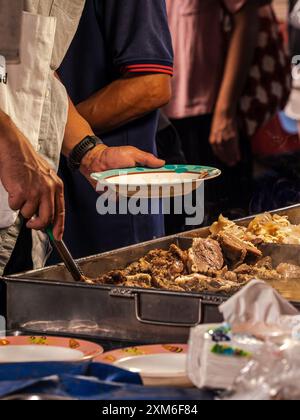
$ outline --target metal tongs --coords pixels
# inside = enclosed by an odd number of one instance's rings
[[[52,225],[45,230],[50,239],[65,265],[68,270],[76,282],[82,282],[92,284],[94,284],[93,280],[86,277],[77,263],[72,256],[64,241],[57,241],[54,237]]]

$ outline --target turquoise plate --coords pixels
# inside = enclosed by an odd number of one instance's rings
[[[129,196],[135,195],[138,189],[141,197],[162,197],[184,195],[196,189],[205,181],[219,177],[221,174],[221,170],[212,167],[192,165],[167,165],[157,169],[152,169],[140,167],[125,169],[121,169],[92,174],[91,177],[98,182],[98,189],[107,187],[116,190],[119,194]]]

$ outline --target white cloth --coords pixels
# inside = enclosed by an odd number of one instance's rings
[[[51,60],[54,44],[56,25],[56,19],[53,17],[47,17],[23,12],[22,32],[21,41],[21,64],[15,64],[7,65],[7,71],[8,75],[7,84],[0,83],[0,107],[11,119],[32,144],[36,151],[39,151],[39,135],[44,104],[47,92],[47,87],[49,76]],[[14,224],[18,214],[9,209],[7,193],[1,184],[0,191],[0,229],[9,227]]]
[[[273,288],[262,281],[254,280],[245,287],[226,302],[220,306],[220,311],[223,315],[225,321],[231,325],[234,326],[242,324],[258,324],[262,323],[272,325],[278,324],[282,315],[295,315],[299,314],[298,311]]]

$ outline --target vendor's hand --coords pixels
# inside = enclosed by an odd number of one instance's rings
[[[239,136],[237,126],[235,119],[225,114],[220,113],[216,113],[213,120],[210,137],[210,143],[213,149],[214,154],[219,158],[222,162],[230,167],[234,167],[240,162],[241,158],[239,142]]]
[[[53,232],[56,239],[61,241],[64,230],[65,209],[64,200],[64,192],[63,183],[58,177],[55,172],[41,156],[37,154],[29,142],[11,121],[8,118],[5,123],[0,125],[0,142],[1,146],[0,163],[0,178],[4,187],[9,195],[9,205],[13,211],[19,211],[24,218],[29,220],[27,227],[31,229],[41,230],[52,224],[54,227]]]
[[[142,151],[134,147],[129,146],[117,147],[107,147],[99,144],[96,148],[87,153],[83,160],[80,168],[81,172],[93,186],[95,188],[97,183],[90,178],[91,173],[100,172],[115,169],[121,169],[139,166],[154,168],[161,168],[165,163],[165,161],[158,159],[154,155]]]

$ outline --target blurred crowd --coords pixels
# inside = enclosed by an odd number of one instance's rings
[[[90,122],[104,142],[112,146],[130,145],[155,154],[169,164],[184,163],[216,167],[222,170],[222,177],[205,185],[205,224],[209,224],[222,214],[234,219],[300,202],[300,180],[297,155],[300,150],[298,127],[297,87],[292,79],[291,62],[297,51],[297,24],[289,25],[288,8],[284,20],[276,17],[273,0],[166,0],[167,23],[164,19],[164,1],[158,0],[154,3],[147,2],[142,9],[135,0],[127,3],[128,14],[135,12],[132,18],[121,17],[122,6],[114,1],[110,7],[96,8],[96,20],[90,3],[86,6],[76,36],[60,69],[60,75],[78,109]],[[74,255],[80,257],[183,231],[192,228],[185,225],[186,215],[153,216],[99,216],[94,209],[96,194],[85,187],[84,180],[77,175],[72,174],[63,158],[59,174],[65,185],[67,216],[65,238]],[[134,92],[121,109],[113,108],[119,92],[126,97],[129,89]],[[79,79],[77,73],[78,57],[82,57],[81,68],[89,77]],[[163,80],[158,77],[171,79],[172,95],[168,97]],[[123,59],[123,76],[117,76],[112,69]],[[290,13],[297,11],[297,1],[290,1]],[[115,32],[110,28],[115,18]],[[167,105],[159,107],[164,101]]]
[[[279,20],[275,13],[273,1],[249,1],[245,0],[203,1],[167,0],[169,23],[172,35],[175,55],[175,75],[173,79],[173,97],[170,103],[163,111],[169,118],[177,131],[184,156],[188,163],[205,164],[221,168],[223,177],[206,185],[206,224],[221,214],[234,218],[299,203],[300,197],[299,155],[300,147],[298,127],[300,104],[298,97],[299,84],[295,78],[299,62],[300,44],[299,17],[300,1],[291,0],[284,20]],[[293,61],[295,67],[291,73]]]

